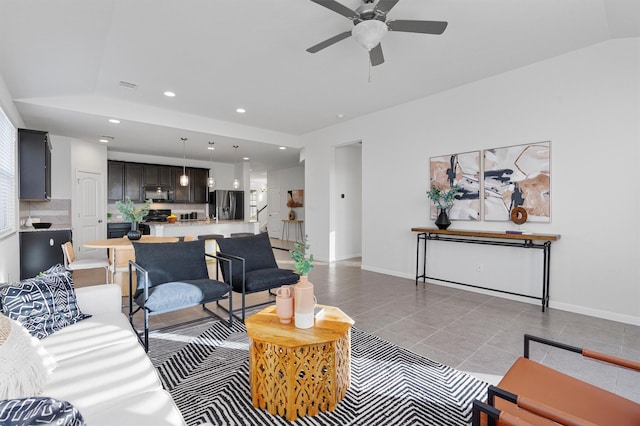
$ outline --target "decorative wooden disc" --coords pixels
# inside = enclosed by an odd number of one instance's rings
[[[527,220],[527,210],[520,206],[517,206],[511,210],[511,221],[514,223],[519,225],[525,223]]]

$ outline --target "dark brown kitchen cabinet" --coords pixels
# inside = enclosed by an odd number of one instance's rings
[[[190,170],[190,187],[191,191],[190,196],[191,202],[196,203],[207,203],[207,196],[208,192],[207,181],[209,173],[210,172],[206,169],[195,168]]]
[[[170,166],[159,165],[149,164],[143,164],[143,185],[155,185],[167,187],[171,187],[173,185],[172,180],[172,167]]]
[[[123,201],[124,199],[124,162],[114,161],[108,161],[108,202]]]
[[[143,184],[142,182],[143,176],[143,165],[138,163],[133,163],[125,162],[125,173],[124,186],[125,190],[124,192],[125,198],[128,197],[135,202],[144,202]]]
[[[188,203],[190,202],[190,190],[189,186],[180,186],[180,177],[183,173],[183,167],[173,167],[172,170],[173,182],[174,194],[174,198],[175,202]],[[189,182],[191,184],[190,169],[184,170],[189,178]]]
[[[72,236],[71,230],[60,230],[56,231],[42,231],[20,232],[20,280],[34,277],[40,273],[57,264],[63,264],[63,254],[61,245],[71,240]]]
[[[51,146],[48,133],[44,131],[31,130],[25,129],[18,129],[19,184],[19,199],[26,200],[49,201],[51,197]]]

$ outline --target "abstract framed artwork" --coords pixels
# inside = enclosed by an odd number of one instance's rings
[[[454,185],[458,185],[458,192],[455,197],[454,203],[448,215],[451,220],[470,220],[475,221],[480,220],[480,151],[474,151],[430,158],[430,183],[429,188],[434,185],[443,190],[449,189]],[[430,202],[430,217],[435,220],[437,213],[437,208]]]
[[[484,190],[484,219],[488,221],[509,221],[514,208],[519,207],[524,208],[528,222],[550,222],[550,206],[551,202],[550,181],[550,141],[535,143],[484,150],[483,154]]]
[[[287,191],[287,207],[294,208],[299,207],[303,207],[303,196],[304,190],[291,190]]]

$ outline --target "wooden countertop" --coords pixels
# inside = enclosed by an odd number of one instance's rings
[[[541,234],[537,233],[527,234],[515,234],[503,232],[493,231],[463,230],[443,230],[435,228],[412,227],[410,231],[414,232],[445,235],[456,236],[479,237],[484,238],[494,238],[520,240],[552,241],[556,241],[560,239],[560,234]]]

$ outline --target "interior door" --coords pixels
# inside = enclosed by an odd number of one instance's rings
[[[269,215],[267,228],[268,230],[269,237],[281,239],[281,235],[282,225],[280,213],[280,187],[268,187],[268,209]]]
[[[105,217],[103,203],[104,199],[103,188],[103,175],[99,173],[80,171],[76,171],[76,212],[73,225],[74,229],[73,238],[74,249],[78,258],[89,257],[104,257],[104,250],[86,248],[82,245],[87,241],[105,238],[106,232],[106,225],[103,219]]]

